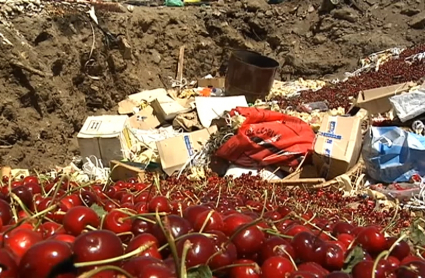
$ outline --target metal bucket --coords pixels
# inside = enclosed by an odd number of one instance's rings
[[[245,95],[248,102],[254,102],[258,99],[262,99],[269,94],[273,84],[275,75],[279,65],[277,61],[273,59],[252,51],[237,50],[232,52],[228,63],[228,67],[225,80],[225,94],[229,96],[241,95]]]

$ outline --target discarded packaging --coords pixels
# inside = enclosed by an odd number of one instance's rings
[[[418,116],[425,113],[425,84],[423,84],[422,87],[408,93],[403,94],[391,97],[390,101],[399,119],[403,122],[405,122]]]
[[[237,107],[249,107],[245,96],[231,96],[229,97],[195,97],[196,109],[201,123],[203,127],[207,128],[211,126],[212,120],[223,116],[226,111],[229,111]]]
[[[392,126],[387,127],[372,127],[365,137],[362,153],[368,175],[376,181],[385,183],[402,182],[408,182],[414,174],[425,175],[425,162],[423,158],[425,154],[425,137],[411,132],[408,132],[398,127]]]
[[[361,127],[362,121],[361,117],[355,116],[351,117],[335,116],[326,115],[323,120],[316,139],[314,146],[313,162],[316,167],[320,177],[327,179],[332,179],[345,173],[357,163],[361,151],[362,143],[362,131]]]
[[[131,178],[136,178],[140,181],[138,182],[143,182],[145,178],[145,173],[146,165],[144,164],[139,163],[125,162],[115,160],[111,160],[113,161],[110,161],[110,168],[111,172],[110,177],[112,181],[116,181],[120,180],[123,181],[127,180]]]
[[[233,136],[217,150],[216,155],[229,161],[237,165],[246,167],[259,166],[276,165],[281,166],[296,167],[306,154],[311,151],[315,135],[309,125],[300,119],[277,112],[254,108],[239,107],[230,111],[229,115],[232,117],[238,115],[245,118],[236,135]]]
[[[220,77],[218,78],[206,78],[198,79],[198,87],[202,87],[219,88],[224,88],[225,86],[225,78]]]
[[[211,135],[217,131],[217,126],[213,126],[207,129],[204,129],[190,133],[184,134],[156,142],[156,144],[160,158],[162,168],[166,174],[171,175],[175,172],[179,171],[187,165],[189,165],[192,160],[201,149],[205,146]]]
[[[369,113],[371,115],[382,113],[390,111],[392,107],[390,102],[389,97],[408,91],[413,87],[417,85],[412,82],[403,83],[390,86],[372,89],[359,92],[357,99],[354,106],[366,109]]]
[[[123,151],[127,146],[126,140],[124,132],[125,124],[128,118],[126,115],[105,115],[101,116],[91,116],[87,118],[82,128],[78,134],[77,137],[81,155],[84,159],[91,156],[94,156],[100,159],[103,165],[108,165],[110,160],[118,159],[122,159],[123,155]]]
[[[142,129],[146,130],[153,129],[161,125],[161,123],[158,118],[154,112],[153,108],[150,105],[139,111],[132,116],[130,117],[128,121],[131,127],[137,129]]]

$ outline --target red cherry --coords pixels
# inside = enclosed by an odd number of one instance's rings
[[[184,245],[186,241],[189,241],[191,245],[187,253],[186,260],[186,265],[188,268],[199,265],[205,264],[208,260],[214,253],[215,247],[214,249],[214,244],[211,239],[203,235],[199,234],[189,234],[181,238],[178,242],[176,246],[178,251],[179,256],[181,257],[183,250]]]
[[[42,224],[41,224],[38,229],[37,231],[40,232],[44,240],[56,234],[65,234],[66,232],[63,227],[55,222],[46,222]]]
[[[401,261],[402,260],[410,254],[410,248],[407,242],[405,241],[401,241],[395,245],[395,246],[390,255],[395,257],[399,260]],[[389,237],[391,238],[387,238],[387,243],[386,248],[388,251],[397,240],[397,238],[393,237]]]
[[[338,236],[340,234],[351,234],[351,232],[354,228],[354,226],[346,222],[341,221],[339,222],[338,222],[333,226],[332,233],[334,236]]]
[[[167,215],[164,219],[164,223],[165,228],[169,230],[174,238],[175,239],[189,233],[192,229],[192,228],[189,222],[185,219],[179,216],[175,215]],[[152,230],[152,234],[158,239],[160,245],[167,243],[166,237],[165,236],[161,228],[158,223],[153,226]]]
[[[7,202],[2,199],[0,199],[0,217],[2,220],[3,225],[8,225],[10,221],[12,218],[12,214],[10,206]]]
[[[352,274],[353,278],[357,278],[372,277],[374,262],[375,261],[363,261],[358,263],[353,267]],[[381,260],[377,265],[375,272],[375,277],[378,278],[387,278],[390,272],[388,271],[387,267],[386,262],[385,262]]]
[[[355,240],[355,238],[354,236],[349,234],[346,234],[342,233],[344,234],[339,234],[337,237],[338,242],[341,242],[345,247],[347,249],[351,246],[353,241]]]
[[[43,277],[47,277],[50,272],[54,266],[68,258],[72,255],[71,249],[69,245],[63,242],[55,240],[47,240],[38,243],[32,246],[28,250],[24,255],[21,260],[19,266],[19,278]]]
[[[214,230],[222,230],[223,228],[224,223],[221,214],[213,210],[207,210],[209,211],[204,211],[199,214],[195,221],[193,225],[195,231],[200,231],[203,226],[204,226],[203,232],[208,232]]]
[[[294,249],[296,257],[297,258],[302,261],[307,262],[314,262],[317,257],[315,254],[316,249],[322,245],[323,241],[319,238],[309,232],[302,232],[298,234],[292,239],[292,240],[291,244]],[[319,257],[322,258],[324,257]]]
[[[33,196],[30,190],[26,187],[22,185],[20,186],[18,186],[12,189],[12,191],[21,201],[26,207],[30,207],[32,205],[33,197]]]
[[[23,185],[27,185],[28,183],[32,183],[39,184],[38,178],[34,176],[26,176],[23,180],[23,182],[22,180]]]
[[[80,193],[80,197],[82,201],[82,202],[85,206],[90,207],[99,200],[95,193],[92,192],[87,190],[81,190]]]
[[[285,277],[295,270],[295,269],[292,263],[289,259],[283,257],[277,256],[273,256],[275,257],[270,257],[262,264],[261,269],[262,274],[261,277],[264,278],[281,277]]]
[[[362,246],[367,252],[372,253],[379,253],[386,249],[387,244],[385,236],[375,227],[368,227],[359,233],[356,239],[356,243]]]
[[[341,271],[335,271],[331,273],[330,273],[323,278],[352,278],[352,276],[351,275]]]
[[[323,278],[313,273],[312,273],[308,271],[299,271],[299,270],[291,273],[287,278]]]
[[[145,274],[145,270],[148,266],[153,265],[164,266],[164,265],[163,261],[156,258],[148,257],[134,257],[129,260],[125,262],[124,263],[122,267],[124,270],[128,272],[135,277],[140,277],[144,272]],[[163,277],[161,276],[156,276],[159,277]]]
[[[96,228],[100,225],[100,221],[98,215],[90,208],[82,206],[77,206],[79,207],[74,207],[67,211],[63,219],[63,225],[65,230],[69,233],[75,236],[80,235],[83,230],[86,229],[86,226],[89,225]]]
[[[163,196],[156,196],[149,201],[149,211],[152,212],[156,212],[154,211],[158,210],[158,212],[163,212],[170,213],[172,210],[171,204],[167,198]]]
[[[79,196],[75,194],[74,194],[63,197],[59,202],[59,206],[60,204],[61,208],[63,211],[67,211],[73,207],[77,206],[81,206],[82,204],[81,200]]]
[[[344,255],[344,251],[338,245],[331,243],[324,243],[323,247],[324,261],[323,266],[328,269],[331,270],[339,270],[343,268],[345,259]]]
[[[150,265],[149,265],[144,268],[142,273],[138,276],[136,277],[141,278],[154,278],[152,277],[174,278],[176,277],[171,270],[164,265],[152,264]]]
[[[312,262],[307,262],[299,265],[298,266],[298,271],[304,271],[309,272],[315,274],[317,278],[321,278],[330,273],[320,265],[316,263]]]
[[[256,226],[250,226],[244,229],[236,231],[238,233],[232,237],[232,241],[235,245],[238,251],[238,255],[248,255],[253,254],[258,252],[264,243],[265,237],[264,233]],[[251,224],[246,224],[249,225]]]
[[[90,231],[86,233],[80,234],[75,240],[72,246],[72,249],[76,257],[75,262],[85,262],[103,260],[121,256],[124,252],[121,241],[117,235],[110,231],[106,230],[98,230],[96,231]],[[87,270],[93,267],[89,267],[82,270]]]
[[[195,205],[193,206],[188,206],[183,212],[183,217],[191,223],[194,223],[199,214],[200,214],[205,211],[209,211],[210,210],[207,206],[199,205]]]
[[[129,242],[125,251],[125,253],[128,253],[144,245],[148,244],[153,243],[152,247],[148,248],[147,250],[142,252],[137,255],[140,256],[145,256],[152,257],[160,259],[162,259],[162,258],[158,250],[159,245],[158,241],[152,234],[146,233],[145,234],[141,234],[135,237]]]
[[[154,225],[153,223],[146,221],[142,219],[135,219],[132,224],[131,232],[135,235],[141,234],[144,233],[151,233]]]
[[[410,255],[406,257],[401,261],[400,265],[406,265],[410,263],[411,262],[417,261],[421,261],[422,259],[416,256]]]
[[[75,240],[75,237],[71,235],[65,234],[54,234],[54,235],[49,238],[49,239],[56,240],[68,243],[68,244],[72,244]]]
[[[229,278],[260,278],[261,269],[260,268],[254,261],[246,259],[239,259],[241,260],[237,260],[233,263],[237,266],[232,267],[229,272]]]
[[[261,248],[260,253],[261,260],[264,261],[270,257],[279,256],[284,257],[289,259],[289,257],[295,258],[295,252],[292,246],[289,241],[280,237],[276,236],[273,236],[267,239],[266,239],[264,243]]]
[[[307,227],[303,225],[295,224],[286,228],[286,229],[283,233],[283,234],[288,236],[292,236],[292,237],[302,232],[307,232],[311,233],[311,230]]]
[[[132,222],[131,218],[128,217],[128,215],[121,211],[114,209],[107,213],[105,217],[103,222],[104,226],[103,228],[111,231],[117,234],[127,232],[131,230],[132,226]]]
[[[32,195],[39,194],[43,191],[41,191],[41,187],[38,183],[30,182],[26,183],[24,182],[23,186],[24,186],[30,191]]]
[[[5,235],[4,236],[4,246],[8,249],[14,254],[18,261],[30,247],[39,242],[42,241],[42,236],[38,233],[34,231],[28,229],[20,228],[16,228]]]
[[[224,217],[223,222],[224,222],[223,231],[226,235],[230,237],[241,225],[250,223],[252,220],[249,216],[239,213],[235,213]]]
[[[0,268],[0,278],[7,278],[18,277],[18,267],[16,262],[12,254],[9,250],[8,250],[4,248],[0,249],[0,262],[2,266]]]
[[[237,258],[237,251],[236,247],[232,242],[228,242],[229,238],[221,231],[211,231],[209,234],[214,235],[213,242],[215,247],[215,251],[213,255],[210,259],[209,264],[210,268],[214,270],[232,264]]]
[[[395,272],[397,276],[397,278],[424,278],[425,276],[425,264],[423,260],[419,261],[413,261],[404,265],[400,266]]]

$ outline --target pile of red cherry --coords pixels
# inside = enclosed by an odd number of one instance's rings
[[[108,186],[100,184],[78,184],[63,177],[46,181],[30,176],[16,181],[4,181],[0,195],[0,228],[1,234],[0,263],[0,277],[44,277],[48,278],[95,277],[181,278],[204,277],[254,278],[258,277],[293,278],[341,278],[345,277],[362,278],[396,278],[425,277],[425,264],[421,246],[412,246],[407,236],[386,236],[383,230],[386,226],[368,225],[363,227],[351,224],[340,217],[326,218],[325,214],[316,212],[315,207],[306,208],[302,214],[296,211],[296,195],[300,195],[309,207],[302,190],[290,191],[257,180],[249,176],[234,180],[212,177],[204,182],[192,183],[185,179],[171,179],[158,183],[118,182]],[[335,193],[322,192],[318,198],[327,194],[340,203],[346,204],[345,198]],[[356,211],[351,210],[352,218],[356,218]],[[397,219],[392,215],[388,215],[388,219]]]

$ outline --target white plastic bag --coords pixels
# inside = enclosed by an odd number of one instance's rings
[[[425,113],[425,88],[420,88],[416,90],[408,93],[393,96],[389,99],[397,115],[402,122],[405,122],[418,116]]]

